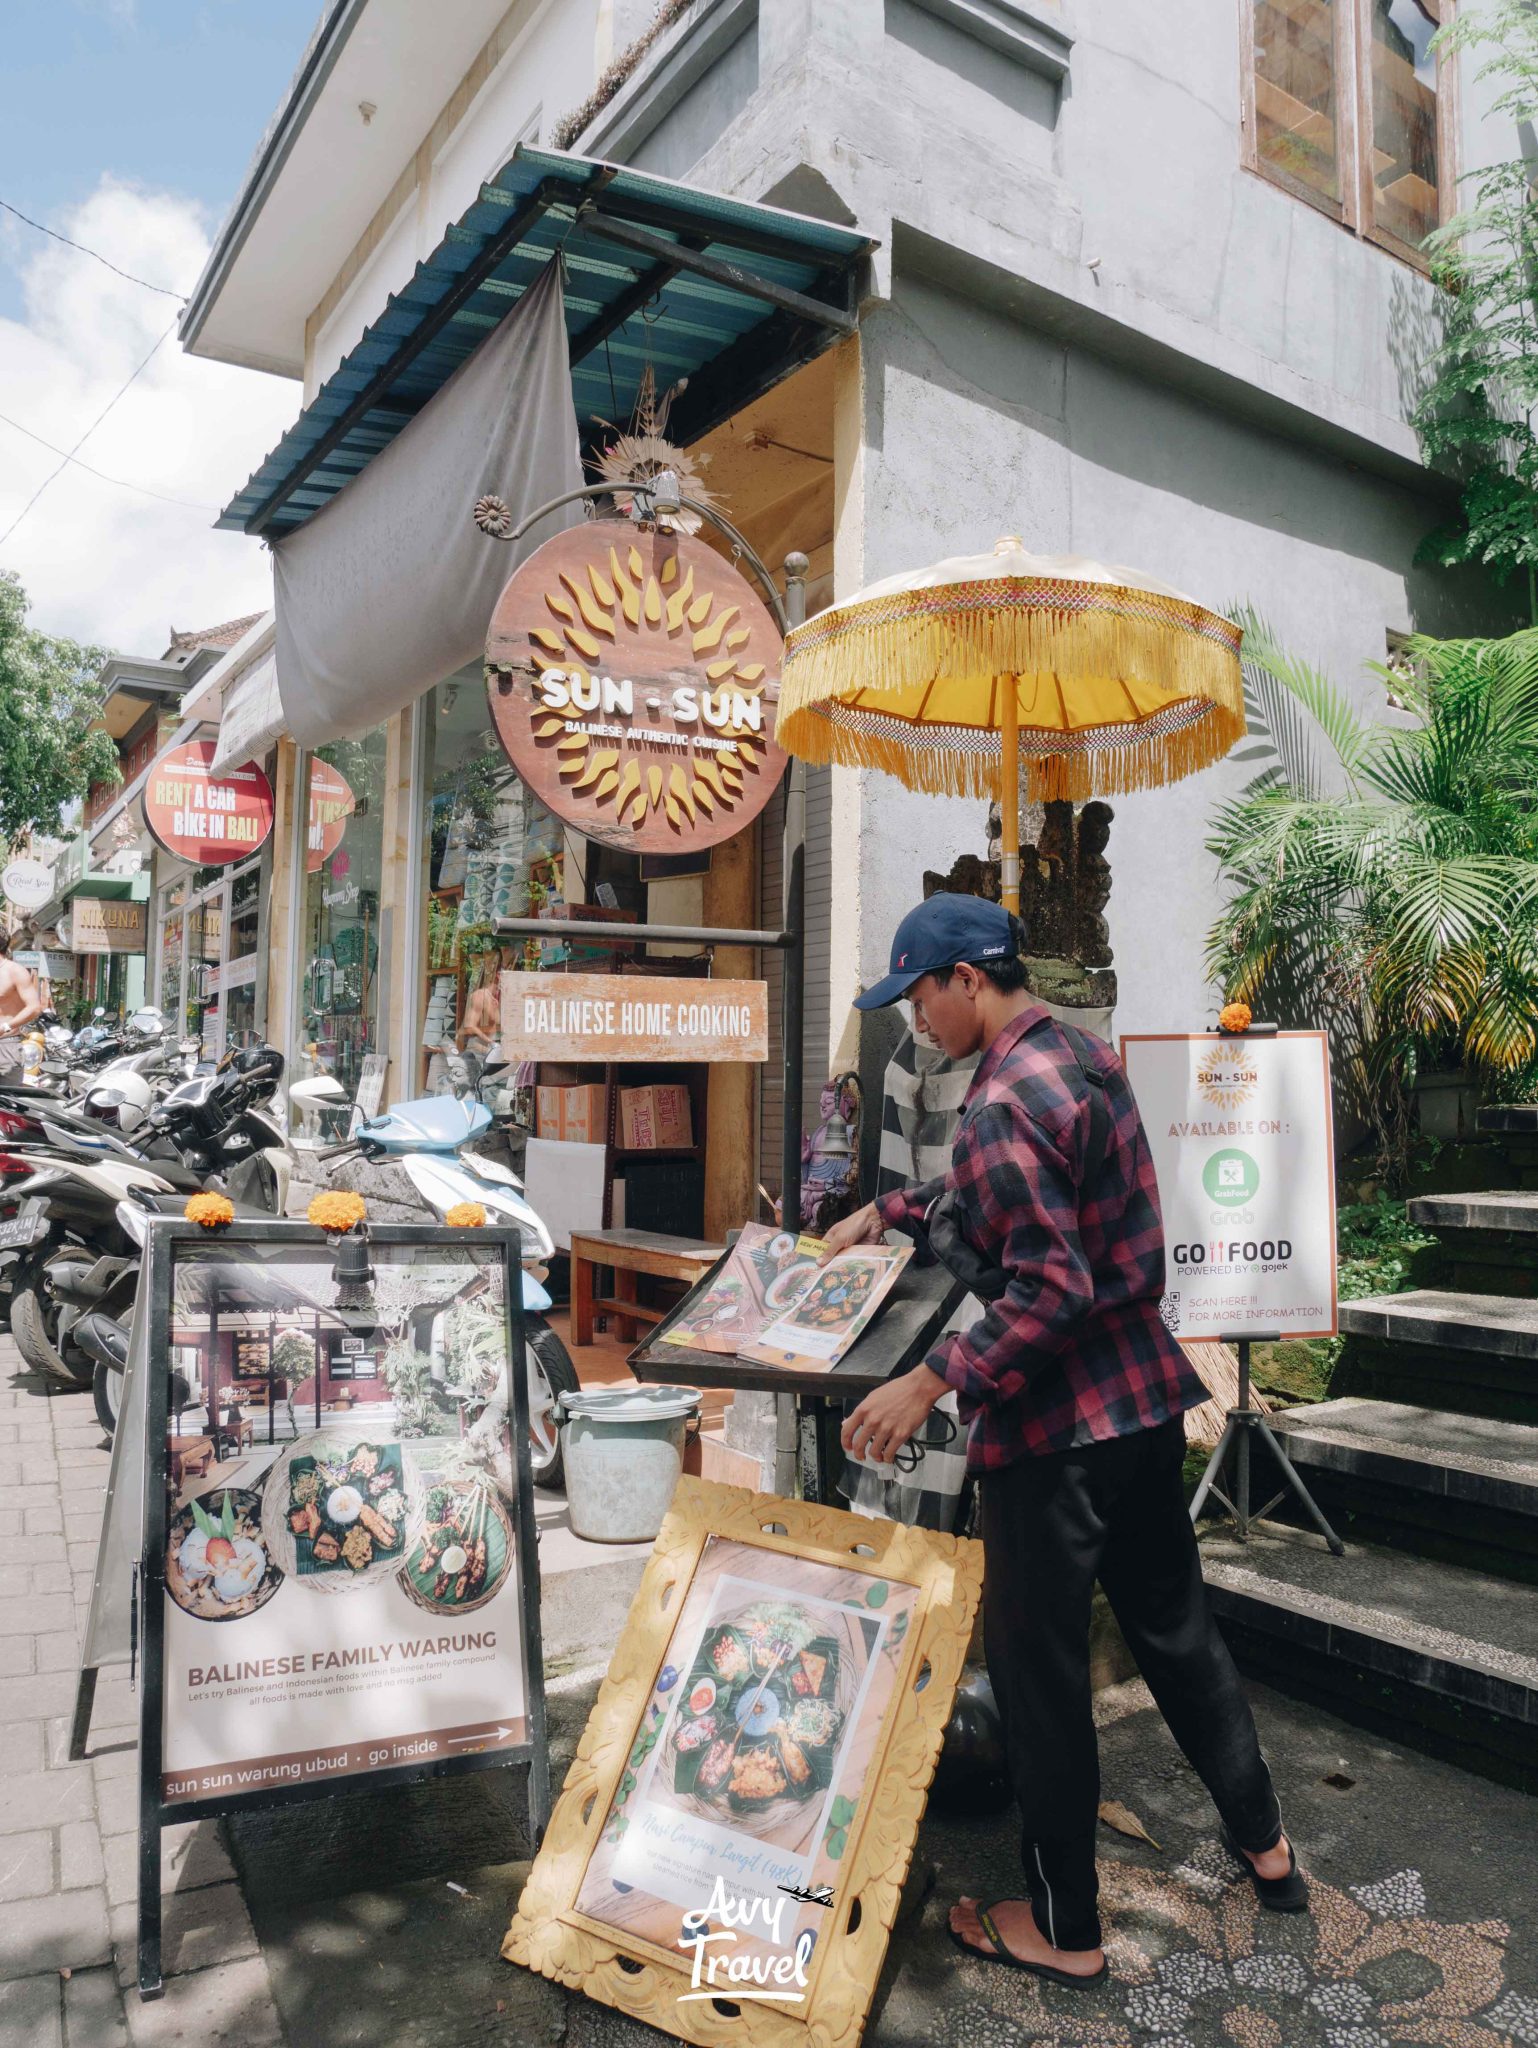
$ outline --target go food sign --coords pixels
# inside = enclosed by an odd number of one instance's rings
[[[1181,1339],[1238,1338],[1249,1334],[1334,1335],[1336,1324],[1335,1205],[1328,1051],[1324,1033],[1285,1032],[1229,1039],[1209,1034],[1124,1037],[1120,1049],[1144,1121],[1156,1169],[1166,1242],[1165,1320]]]

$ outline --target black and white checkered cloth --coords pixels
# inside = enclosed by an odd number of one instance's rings
[[[947,1170],[965,1096],[980,1055],[958,1062],[919,1042],[905,1033],[884,1075],[877,1195],[936,1178]],[[949,1532],[954,1529],[966,1471],[966,1435],[959,1425],[955,1394],[948,1391],[932,1412],[922,1431],[898,1452],[896,1473],[890,1478],[846,1458],[840,1489],[854,1513]],[[948,1328],[976,1320],[981,1306],[969,1297],[954,1313]]]

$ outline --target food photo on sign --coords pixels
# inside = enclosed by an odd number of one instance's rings
[[[722,2040],[720,1999],[740,2008],[746,2038],[809,2043],[857,2040],[874,1993],[981,1592],[981,1547],[968,1540],[685,1477],[679,1483],[504,1944],[502,1954],[670,2034],[705,2043]]]

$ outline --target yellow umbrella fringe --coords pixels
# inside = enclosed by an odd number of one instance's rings
[[[780,716],[819,701],[919,690],[941,678],[936,697],[943,699],[952,680],[985,682],[996,676],[1056,677],[1065,684],[1126,680],[1171,698],[1199,696],[1223,704],[1242,717],[1243,699],[1235,630],[1215,616],[1170,606],[1158,614],[1130,616],[1114,609],[1067,611],[1020,609],[857,619],[820,643],[800,646],[792,632],[781,675]],[[1210,617],[1213,625],[1203,630],[1189,620]],[[943,702],[932,707],[943,718]]]
[[[1029,801],[1077,801],[1162,787],[1220,761],[1246,732],[1242,715],[1216,704],[1210,714],[1179,731],[1072,753],[1021,756],[1024,793]],[[914,726],[912,741],[889,739],[834,724],[809,708],[787,714],[782,704],[776,735],[782,747],[810,763],[881,769],[909,787],[931,794],[991,799],[1000,795],[1000,760],[996,754],[958,752],[939,732],[925,745],[922,727]]]

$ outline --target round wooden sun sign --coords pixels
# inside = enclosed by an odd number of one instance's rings
[[[749,825],[768,801],[786,766],[772,733],[782,641],[772,616],[742,574],[697,537],[639,531],[626,522],[607,520],[576,527],[544,545],[512,575],[495,608],[486,647],[490,713],[503,748],[523,779],[553,813],[601,843],[647,852],[682,851],[723,841]]]

